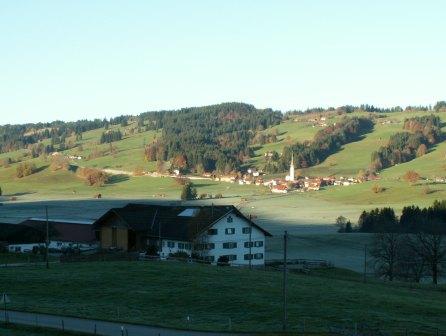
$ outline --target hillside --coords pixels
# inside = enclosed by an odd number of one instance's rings
[[[11,308],[21,310],[147,324],[171,327],[219,331],[277,331],[281,330],[282,302],[282,272],[267,270],[251,270],[172,262],[121,262],[76,263],[55,264],[48,270],[41,268],[3,268],[0,290],[7,290],[12,299]],[[352,272],[342,272],[336,275],[336,270],[329,270],[328,274],[318,273],[306,275],[290,272],[288,284],[288,311],[291,330],[298,331],[305,322],[307,331],[327,331],[328,326],[344,325],[353,329],[355,323],[365,323],[392,333],[406,329],[412,334],[428,333],[437,328],[441,330],[446,327],[445,294],[440,288],[418,285],[411,288],[404,284],[388,284],[374,281],[364,284],[359,275]],[[52,292],[47,291],[50,282]]]
[[[51,156],[41,155],[33,158],[30,149],[22,148],[0,154],[0,161],[4,164],[0,169],[0,186],[3,192],[3,200],[10,200],[12,196],[18,200],[65,199],[89,198],[98,193],[109,198],[178,199],[181,187],[173,179],[144,176],[132,176],[133,172],[158,170],[156,161],[148,161],[145,152],[148,146],[166,135],[162,128],[154,127],[154,118],[141,121],[140,117],[117,118],[106,123],[102,127],[83,131],[75,131],[63,136],[67,149],[60,151],[66,156],[80,156],[80,160],[74,159],[70,162],[74,169],[51,171]],[[309,223],[330,224],[340,213],[356,221],[361,209],[384,205],[391,205],[398,209],[407,204],[416,203],[422,205],[430,204],[434,199],[446,198],[446,184],[434,183],[432,179],[446,176],[446,144],[441,142],[430,149],[427,154],[405,163],[381,170],[378,182],[371,181],[346,187],[329,187],[317,192],[305,193],[291,193],[283,196],[271,195],[266,187],[233,184],[207,180],[194,180],[199,193],[213,194],[222,193],[224,198],[214,202],[230,202],[258,215],[264,221],[271,219],[283,223]],[[372,130],[354,141],[345,144],[321,163],[312,167],[300,169],[301,175],[314,176],[356,176],[359,170],[365,170],[370,166],[372,152],[385,145],[392,135],[402,131],[404,119],[416,116],[430,115],[431,111],[370,112],[357,111],[348,113],[348,117],[367,117],[373,114],[375,123]],[[282,152],[284,147],[297,142],[311,141],[318,131],[341,120],[345,114],[329,112],[319,112],[294,115],[264,129],[260,128],[240,145],[250,145],[251,158],[246,161],[241,169],[251,166],[262,167],[265,163],[264,154],[271,151]],[[88,167],[113,170],[114,174],[104,187],[90,187],[75,173],[76,167]],[[24,162],[35,164],[37,172],[22,178],[16,178],[16,168]],[[119,129],[122,134],[122,140],[100,144],[101,134]],[[401,180],[407,170],[416,170],[423,179],[413,184]],[[271,111],[256,110],[246,104],[248,110],[240,113],[275,114]],[[40,140],[43,146],[58,146],[53,138]],[[174,165],[182,164],[173,153],[173,158],[162,163],[166,167],[175,161]],[[370,189],[377,183],[385,189],[382,193],[373,193]],[[265,134],[266,143],[254,143],[260,134]],[[194,119],[209,111],[196,110]],[[238,130],[250,134],[248,125]],[[444,123],[446,119],[443,113],[437,113]],[[221,133],[226,124],[221,122],[219,128]],[[229,128],[227,134],[232,134],[233,129]],[[46,129],[49,125],[39,125]],[[275,176],[285,176],[284,172]]]

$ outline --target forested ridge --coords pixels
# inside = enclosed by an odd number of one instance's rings
[[[249,146],[256,133],[279,123],[282,119],[281,113],[270,109],[257,109],[251,105],[240,103],[224,103],[224,104],[162,112],[150,113],[140,116],[145,118],[150,128],[157,129],[162,127],[162,138],[151,144],[146,149],[146,158],[151,161],[162,161],[171,160],[176,168],[198,171],[216,171],[222,173],[228,173],[236,170],[249,158],[253,156],[253,149]]]

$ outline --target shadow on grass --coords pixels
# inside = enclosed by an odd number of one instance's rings
[[[121,174],[119,175],[114,175],[110,176],[108,180],[107,185],[111,185],[127,181],[131,178],[127,175]]]

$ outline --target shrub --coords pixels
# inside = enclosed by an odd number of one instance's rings
[[[169,256],[170,257],[180,259],[188,259],[190,258],[188,253],[187,253],[183,251],[178,251],[174,253],[170,253]]]
[[[193,200],[197,198],[197,191],[193,184],[189,182],[183,186],[183,188],[181,194],[181,199],[184,200]]]
[[[201,199],[202,200],[207,198],[208,196],[209,195],[205,193],[201,193],[203,194],[200,194],[199,199]]]
[[[403,177],[404,180],[411,183],[414,183],[420,179],[420,175],[417,172],[410,170],[406,172]]]
[[[30,163],[26,162],[18,165],[16,169],[16,175],[18,178],[22,178],[33,174],[37,171],[37,169],[34,163]]]
[[[70,166],[69,160],[64,156],[62,155],[55,155],[57,156],[52,156],[51,160],[50,167],[52,171],[63,170],[68,170]]]
[[[133,175],[136,176],[142,176],[144,175],[144,171],[142,167],[139,166],[137,167],[133,170]]]
[[[379,184],[376,184],[372,187],[372,191],[375,193],[381,193],[385,191],[385,188],[381,187]]]
[[[107,183],[108,179],[108,175],[104,172],[101,170],[96,169],[92,168],[79,168],[78,171],[78,176],[85,180],[87,185],[90,186],[94,186],[99,187],[103,186]]]
[[[216,193],[218,194],[215,194],[215,198],[218,199],[224,198],[222,197],[224,196],[220,193]]]

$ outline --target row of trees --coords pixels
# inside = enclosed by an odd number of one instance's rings
[[[359,139],[364,134],[370,132],[373,128],[373,122],[370,118],[358,117],[349,118],[345,116],[342,120],[335,124],[318,131],[311,142],[298,142],[290,146],[285,146],[283,152],[282,156],[272,155],[267,159],[267,163],[264,168],[266,172],[273,173],[287,171],[293,154],[294,159],[294,164],[296,168],[306,168],[320,163],[325,160],[328,156],[340,150],[341,146],[345,144]]]
[[[398,279],[409,280],[419,282],[424,276],[431,276],[433,283],[437,284],[440,276],[446,265],[446,245],[444,239],[446,232],[446,201],[435,201],[432,206],[423,208],[416,206],[408,206],[403,209],[400,218],[396,216],[394,210],[390,207],[365,211],[361,215],[358,222],[358,232],[374,232],[371,251],[374,261],[375,271],[381,276],[391,280]]]
[[[426,154],[429,148],[443,139],[443,135],[441,131],[441,124],[439,116],[431,115],[432,116],[417,117],[406,119],[404,123],[404,129],[410,131],[397,133],[391,136],[387,145],[379,148],[379,150],[372,153],[371,160],[371,171],[377,171],[401,163],[407,162],[415,158]]]
[[[415,106],[409,105],[404,108],[400,106],[388,107],[383,108],[368,104],[354,105],[345,105],[337,107],[338,108],[332,107],[325,108],[319,107],[309,108],[305,110],[298,110],[288,111],[284,116],[288,118],[295,115],[318,113],[334,112],[341,113],[365,112],[374,113],[389,113],[407,111],[425,111],[446,112],[446,101],[438,101],[433,107],[432,105],[426,106]]]
[[[370,233],[383,232],[408,233],[429,232],[437,232],[446,235],[446,200],[441,201],[435,201],[431,206],[422,208],[414,205],[403,207],[401,215],[399,219],[396,215],[394,209],[387,207],[373,209],[369,211],[363,211],[359,217],[357,230],[360,232]]]

